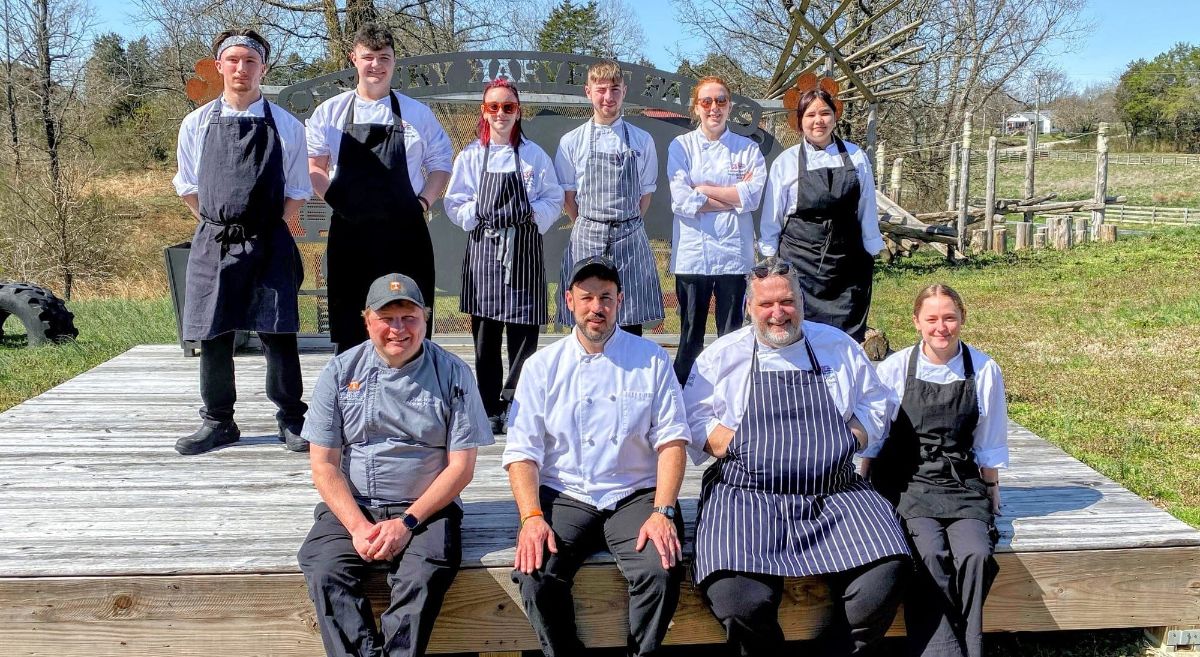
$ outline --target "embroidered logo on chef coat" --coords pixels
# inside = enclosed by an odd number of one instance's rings
[[[747,165],[746,163],[734,161],[730,164],[728,172],[730,175],[739,177],[744,176],[747,170]]]
[[[528,185],[532,182],[534,174],[535,173],[531,170],[522,173],[522,177],[524,184]]]
[[[361,383],[358,381],[350,381],[347,386],[347,391],[352,392],[358,392],[361,387]]]
[[[836,385],[837,378],[831,367],[826,365],[820,365],[821,373],[824,380],[827,385]]]

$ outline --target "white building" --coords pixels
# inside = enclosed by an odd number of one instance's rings
[[[1052,112],[1044,110],[1039,113],[1032,111],[1018,112],[1008,116],[1005,120],[1005,134],[1024,134],[1034,122],[1038,120],[1039,126],[1039,134],[1045,134],[1057,131],[1052,122]]]

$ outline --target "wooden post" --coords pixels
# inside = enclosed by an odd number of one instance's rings
[[[878,113],[878,107],[876,102],[869,105],[868,112],[866,139],[866,151],[870,157],[872,166],[879,166],[880,159],[876,157]]]
[[[1005,254],[1007,251],[1007,232],[1006,228],[1002,226],[992,228],[991,252],[998,254]]]
[[[957,184],[958,166],[958,154],[959,144],[956,142],[951,144],[950,148],[949,163],[949,177],[946,209],[950,211],[955,211],[955,202],[957,198],[956,188]]]
[[[1099,236],[1099,242],[1117,242],[1117,226],[1114,224],[1106,224],[1108,223],[1100,225]]]
[[[1055,249],[1064,250],[1071,248],[1072,244],[1073,230],[1073,217],[1069,215],[1057,217],[1048,231],[1048,238],[1051,244]]]
[[[1109,149],[1108,142],[1108,126],[1107,122],[1100,122],[1098,128],[1096,162],[1096,173],[1093,202],[1104,205],[1107,195],[1107,185]],[[1106,211],[1102,208],[1097,210],[1093,210],[1091,214],[1091,222],[1092,230],[1098,232],[1100,226],[1104,224]]]
[[[1021,250],[1031,248],[1033,243],[1033,224],[1029,222],[1017,222],[1015,225],[1016,236],[1015,241],[1015,250]]]
[[[1047,228],[1043,226],[1036,228],[1033,241],[1033,249],[1042,249],[1046,247],[1047,239]]]
[[[881,187],[884,179],[885,169],[887,161],[886,158],[886,140],[880,140],[875,150],[875,179]]]
[[[997,167],[997,137],[989,137],[987,154],[985,200],[984,204],[985,212],[984,228],[986,232],[987,248],[992,249],[993,223],[993,215],[995,209]]]
[[[1030,198],[1035,195],[1035,176],[1036,137],[1034,131],[1037,128],[1030,126],[1027,130],[1027,143],[1026,166],[1024,184],[1024,190],[1025,198]],[[1029,222],[1033,222],[1033,212],[1026,212],[1024,216],[1024,221]]]
[[[959,177],[957,206],[958,214],[957,225],[958,243],[957,247],[960,252],[965,252],[969,242],[967,227],[969,197],[971,138],[971,113],[967,111],[963,124],[963,136],[962,147],[959,154],[961,164]],[[990,219],[992,211],[989,207],[986,211],[986,216]]]
[[[976,254],[983,253],[986,249],[987,240],[984,234],[985,230],[981,228],[971,230],[971,236],[969,249],[971,253]]]
[[[890,197],[896,204],[900,205],[902,196],[901,177],[904,157],[897,157],[893,162],[891,173],[890,190]]]
[[[1090,242],[1090,232],[1088,224],[1089,223],[1081,219],[1076,222],[1074,230],[1074,245],[1081,245]]]

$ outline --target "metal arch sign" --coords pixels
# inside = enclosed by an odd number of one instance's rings
[[[502,76],[512,79],[523,94],[582,96],[588,67],[601,59],[579,55],[528,51],[481,51],[427,55],[397,59],[391,87],[410,97],[440,102],[465,103],[464,97],[481,100],[484,83]],[[673,219],[667,164],[670,141],[693,129],[687,114],[690,94],[696,80],[665,71],[621,62],[628,87],[626,104],[672,113],[665,117],[631,114],[624,119],[650,133],[658,156],[658,183],[645,216],[647,235],[652,239],[671,241]],[[429,228],[435,246],[436,282],[439,292],[456,295],[461,291],[462,262],[468,235],[446,217],[442,204],[436,202]],[[280,90],[274,101],[301,119],[308,117],[318,104],[357,85],[356,71],[351,68],[303,81]],[[556,113],[553,102],[527,101],[541,108],[536,114],[524,116],[521,123],[526,138],[538,144],[553,159],[562,136],[584,121]],[[756,141],[769,164],[783,148],[770,133],[759,128],[763,110],[755,100],[734,94],[729,129]],[[558,280],[561,258],[569,238],[571,223],[563,218],[543,236],[546,278],[552,285]],[[324,242],[329,225],[329,210],[323,203],[308,203],[302,212],[300,242]],[[323,295],[321,289],[304,291]]]

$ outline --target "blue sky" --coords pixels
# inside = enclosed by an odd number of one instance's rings
[[[1200,0],[1138,0],[1135,4],[1125,0],[1089,0],[1086,16],[1094,25],[1094,30],[1074,46],[1073,50],[1057,56],[1056,61],[1075,83],[1083,85],[1109,80],[1120,73],[1130,61],[1140,58],[1150,58],[1179,42],[1200,43]],[[646,36],[645,55],[660,68],[675,70],[675,61],[668,50],[680,46],[702,58],[704,51],[692,43],[689,35],[679,30],[655,28],[674,23],[676,13],[669,0],[626,0],[637,14]],[[135,37],[139,30],[128,13],[130,5],[123,0],[92,0],[104,29]]]

